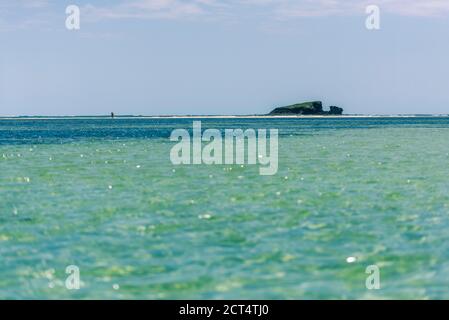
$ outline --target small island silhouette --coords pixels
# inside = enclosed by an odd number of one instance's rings
[[[311,102],[307,102],[281,107],[276,108],[267,115],[279,116],[277,115],[342,115],[344,109],[334,106],[330,106],[328,111],[323,111],[322,101],[313,101]]]

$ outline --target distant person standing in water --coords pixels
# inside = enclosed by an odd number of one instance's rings
[[[111,112],[111,118],[114,119],[115,115],[114,116],[114,112]]]

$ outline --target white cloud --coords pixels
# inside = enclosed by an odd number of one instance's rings
[[[375,4],[381,8],[381,12],[397,15],[417,17],[432,17],[441,16],[445,17],[449,15],[449,0],[125,0],[117,0],[110,4],[98,5],[92,0],[90,4],[82,6],[82,13],[87,20],[116,19],[218,19],[230,21],[253,19],[275,20],[296,19],[307,17],[317,17],[365,15],[365,6]],[[25,28],[32,26],[51,24],[49,16],[53,17],[53,21],[57,21],[60,13],[55,0],[0,0],[0,31],[17,28]]]
[[[49,0],[16,0],[12,1],[6,0],[0,0],[0,32],[21,29],[35,28],[44,26],[48,24],[49,10],[48,12]]]
[[[42,8],[48,6],[49,2],[48,0],[16,0],[12,1],[8,0],[4,0],[0,1],[0,8],[17,8],[21,9],[26,8],[24,9]]]
[[[369,5],[377,5],[387,13],[406,16],[443,16],[449,14],[449,0],[295,0],[279,0],[275,2],[270,0],[270,2],[279,16],[286,17],[294,17],[347,15],[365,14],[365,8]],[[268,2],[263,0],[260,2]]]
[[[49,2],[48,0],[16,0],[16,4],[17,2],[20,6],[21,5],[26,8],[40,8],[48,6]]]
[[[264,16],[274,18],[298,18],[305,17],[361,15],[365,14],[365,8],[369,5],[377,5],[387,13],[406,16],[444,16],[449,14],[449,0],[133,0],[131,1],[123,1],[116,5],[100,7],[93,5],[89,5],[84,8],[88,15],[97,18],[136,18],[145,19],[164,18],[169,19],[180,18],[215,17],[237,13],[248,16],[252,14],[252,10],[256,9],[264,12]]]
[[[384,6],[387,11],[398,14],[408,16],[441,16],[449,14],[449,0],[398,0],[394,1],[390,0],[383,0],[381,6]]]
[[[214,0],[190,0],[186,1],[180,0],[138,0],[134,1],[125,1],[119,4],[113,6],[101,7],[89,4],[83,8],[83,12],[89,17],[99,19],[105,18],[116,19],[130,18],[147,19],[169,19],[195,17],[206,14],[206,7],[212,7],[216,4]]]

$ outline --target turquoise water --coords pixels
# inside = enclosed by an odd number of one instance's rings
[[[202,121],[204,128],[279,128],[279,170],[276,176],[259,176],[258,166],[203,165],[174,167],[168,157],[173,144],[168,138],[173,128],[192,128],[192,119],[115,119],[0,120],[0,298],[49,299],[53,298],[226,299],[298,299],[309,298],[328,299],[449,298],[449,118],[354,118],[346,119],[212,119]],[[367,290],[365,267],[376,264],[380,269],[381,290]],[[80,268],[81,290],[67,290],[65,267],[75,265]],[[356,262],[348,263],[347,257],[356,257]]]

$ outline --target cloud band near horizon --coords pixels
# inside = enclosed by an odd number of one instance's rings
[[[340,16],[365,14],[365,8],[369,5],[377,5],[387,13],[404,16],[425,17],[445,16],[449,14],[449,0],[443,0],[135,0],[133,1],[122,1],[110,6],[97,6],[90,4],[85,6],[86,11],[91,15],[97,18],[109,18],[113,19],[132,18],[146,19],[159,18],[173,19],[178,18],[188,18],[204,16],[213,17],[225,16],[233,12],[255,9],[262,10],[265,16],[277,19],[290,19],[306,17]]]
[[[383,12],[395,15],[414,17],[443,17],[449,15],[449,0],[133,0],[129,1],[119,0],[114,1],[107,5],[99,5],[89,1],[78,1],[73,0],[66,3],[79,5],[84,15],[88,20],[121,19],[217,19],[225,20],[230,17],[242,17],[249,16],[255,12],[267,19],[284,20],[302,18],[365,15],[365,8],[369,5],[378,5]],[[57,3],[50,0],[18,0],[13,3],[0,2],[0,21],[12,23],[19,11],[28,18],[33,19],[33,14],[47,14],[54,10],[50,8]]]

